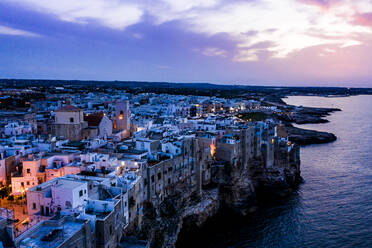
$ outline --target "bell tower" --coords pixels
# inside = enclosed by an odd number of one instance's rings
[[[130,128],[130,116],[129,101],[127,100],[121,100],[115,103],[115,116],[116,126],[116,130],[124,130],[129,132]]]

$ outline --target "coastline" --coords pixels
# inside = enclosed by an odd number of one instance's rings
[[[184,221],[182,226],[177,235],[176,247],[180,248],[193,246],[198,247],[203,247],[198,245],[195,246],[195,237],[201,238],[205,235],[214,231],[215,226],[220,226],[225,220],[229,219],[229,223],[232,223],[231,219],[233,219],[234,225],[240,225],[244,226],[244,221],[253,221],[255,214],[261,210],[268,206],[275,205],[279,202],[286,201],[297,189],[304,181],[300,174],[300,170],[298,170],[293,180],[289,180],[288,176],[277,177],[278,180],[272,180],[267,173],[264,177],[260,176],[257,177],[266,178],[261,183],[252,183],[258,187],[254,191],[253,198],[252,195],[248,198],[251,203],[249,207],[246,206],[245,211],[240,212],[221,202],[212,204],[214,206],[212,214],[205,218],[205,213],[201,214],[204,216],[202,223],[199,217],[187,217],[188,221]],[[323,118],[330,115],[334,112],[343,110],[332,108],[311,108],[305,107],[305,111],[299,118],[284,122],[288,133],[289,140],[301,146],[317,144],[324,144],[333,142],[337,140],[336,134],[299,128],[292,124],[320,124],[330,122]],[[264,173],[257,171],[251,173],[253,181],[258,180],[256,176]],[[218,247],[218,241],[212,247]],[[271,176],[277,174],[274,171]],[[292,107],[296,106],[286,105]]]
[[[282,122],[286,127],[290,140],[301,146],[317,144],[324,144],[333,142],[337,140],[337,136],[333,133],[317,131],[318,130],[305,129],[298,127],[296,127],[292,124],[319,124],[328,123],[329,121],[324,118],[335,112],[343,111],[338,108],[323,108],[300,106],[289,105],[286,103],[281,106],[294,112],[292,115],[278,116],[278,120],[282,121]]]

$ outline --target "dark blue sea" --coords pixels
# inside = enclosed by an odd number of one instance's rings
[[[342,112],[336,112],[326,118],[331,122],[324,124],[298,125],[299,127],[331,132],[338,137],[337,141],[329,144],[308,146],[301,149],[302,175],[305,181],[288,199],[261,207],[258,211],[248,218],[244,219],[226,215],[218,221],[213,221],[207,225],[195,235],[192,241],[194,247],[307,247],[312,248],[325,247],[329,248],[350,247],[372,247],[372,96],[337,97],[333,98],[317,97],[303,97],[298,96],[285,99],[288,104],[319,107],[333,107],[342,109]]]

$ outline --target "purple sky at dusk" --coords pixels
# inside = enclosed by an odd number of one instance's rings
[[[230,84],[310,86],[335,86],[372,87],[372,1],[367,0],[174,0],[4,0],[0,2],[0,78],[80,79],[85,80],[122,80],[184,82],[204,82]]]

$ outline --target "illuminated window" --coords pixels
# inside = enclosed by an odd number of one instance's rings
[[[123,111],[120,111],[119,120],[122,120],[123,118]]]

